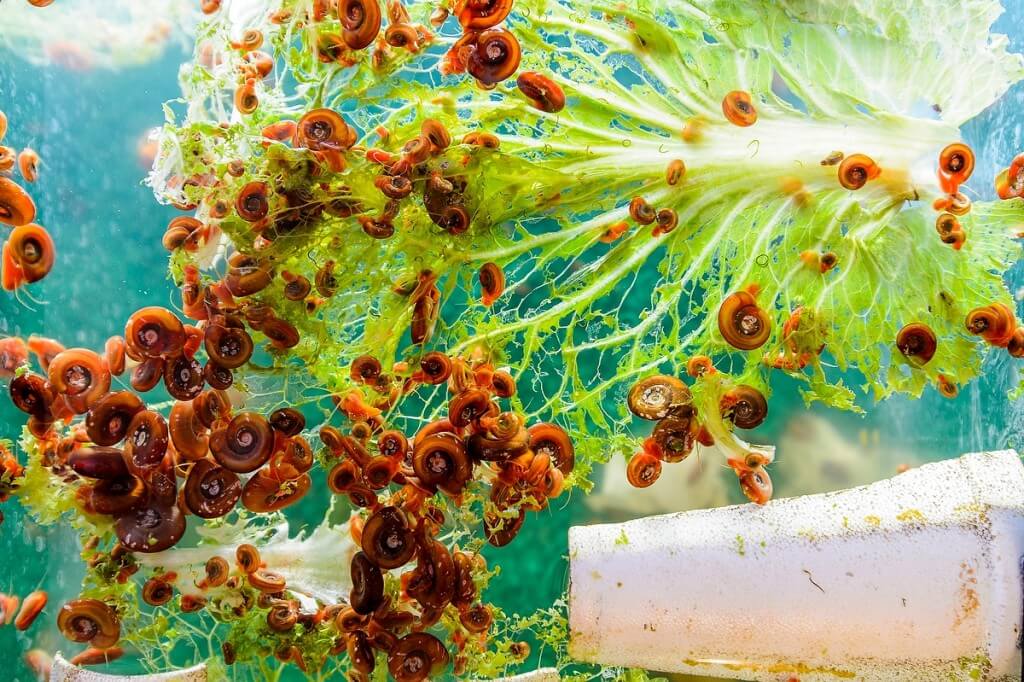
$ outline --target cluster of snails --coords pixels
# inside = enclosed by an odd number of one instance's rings
[[[393,235],[394,229],[391,221],[399,209],[400,202],[410,196],[417,187],[421,188],[423,206],[433,223],[453,235],[463,234],[470,228],[471,216],[467,207],[466,180],[459,175],[446,177],[444,170],[449,164],[431,162],[446,151],[451,143],[451,137],[443,124],[433,119],[425,119],[419,135],[407,141],[397,156],[379,149],[367,150],[367,158],[382,167],[382,171],[375,181],[375,187],[390,200],[384,217],[377,219],[360,215],[359,220],[365,231],[373,237],[384,238]]]
[[[134,313],[126,325],[125,336],[108,339],[103,356],[84,348],[64,349],[57,344],[36,346],[44,375],[26,371],[10,381],[10,394],[15,405],[28,415],[28,429],[39,441],[46,464],[65,480],[77,482],[75,493],[84,511],[115,517],[118,540],[130,551],[155,552],[174,545],[184,533],[187,512],[207,519],[227,514],[239,499],[253,512],[279,509],[299,499],[310,488],[307,472],[314,462],[309,445],[298,434],[305,425],[301,413],[285,407],[271,414],[270,420],[249,411],[232,416],[230,401],[222,390],[231,384],[232,370],[248,361],[253,343],[239,321],[219,312],[200,322],[201,328],[185,325],[167,309],[149,306]],[[161,382],[176,401],[167,420],[130,390],[111,391],[111,377],[123,374],[132,361],[130,385],[141,394]],[[54,427],[58,419],[69,423],[78,414],[85,420],[62,437]],[[204,368],[194,356],[202,345],[208,357]],[[237,474],[257,472],[243,486]],[[179,493],[177,479],[186,478]]]
[[[1006,304],[997,302],[971,310],[965,318],[965,327],[968,333],[980,337],[991,346],[1005,348],[1012,357],[1024,359],[1024,326],[1019,326],[1013,310]],[[931,361],[937,351],[938,341],[935,333],[927,324],[920,322],[912,322],[901,328],[897,335],[896,346],[904,358],[915,367],[923,367]],[[958,393],[957,386],[946,376],[939,374],[937,378],[937,386],[942,395],[953,399]]]
[[[821,354],[825,346],[821,339],[814,339],[818,342],[814,345],[809,344],[802,336],[801,322],[810,315],[809,309],[799,305],[790,314],[782,326],[781,335],[783,343],[776,354],[766,353],[763,359],[764,363],[771,367],[788,371],[795,371],[803,369],[810,364],[815,356]]]
[[[640,225],[655,225],[652,231],[652,236],[657,237],[669,233],[675,229],[678,224],[678,215],[674,209],[668,208],[655,209],[642,197],[633,197],[629,205],[629,213],[631,218]]]
[[[655,483],[661,474],[663,462],[672,463],[683,461],[691,454],[696,444],[712,446],[715,439],[701,421],[688,386],[678,378],[665,375],[655,375],[640,380],[631,387],[627,400],[628,409],[636,416],[656,423],[649,437],[644,439],[641,449],[630,458],[627,467],[627,479],[634,487],[645,488]],[[750,386],[741,384],[733,386],[722,392],[718,406],[720,416],[737,428],[752,429],[763,423],[769,409],[763,393]],[[769,461],[766,456],[750,451],[742,460],[731,458],[727,461],[738,476],[742,491],[752,501],[762,505],[772,497],[772,482],[765,468]],[[708,356],[695,356],[688,361],[687,372],[698,381],[716,372]]]
[[[6,291],[13,291],[24,285],[36,282],[44,278],[52,269],[56,253],[54,242],[45,228],[33,222],[36,217],[36,206],[30,195],[10,177],[15,164],[25,182],[34,183],[38,177],[39,155],[28,147],[17,153],[13,148],[0,144],[0,223],[13,227],[0,252],[0,284]],[[6,115],[0,110],[0,142],[4,140],[8,125]]]
[[[421,357],[418,370],[399,383],[398,377],[385,374],[377,360],[367,355],[357,359],[350,368],[353,379],[382,395],[382,399],[369,406],[358,391],[342,398],[340,406],[358,426],[349,437],[328,426],[321,429],[321,439],[338,460],[328,475],[328,483],[335,493],[346,494],[355,505],[372,509],[379,505],[378,494],[392,484],[404,486],[402,495],[428,498],[440,491],[459,504],[468,484],[478,477],[475,467],[488,466],[494,478],[490,497],[493,508],[485,515],[484,524],[489,542],[502,547],[514,538],[524,521],[526,508],[543,509],[551,498],[557,497],[574,465],[574,448],[566,432],[554,424],[538,423],[526,428],[522,415],[500,409],[495,399],[509,398],[515,394],[514,378],[484,361],[472,363],[434,351]],[[385,430],[380,414],[400,394],[412,391],[417,386],[446,384],[451,395],[447,417],[424,425],[411,440],[398,429]],[[375,438],[376,456],[367,446]]]
[[[974,169],[975,161],[973,151],[964,143],[954,143],[947,146],[940,152],[939,159],[938,176],[940,187],[946,194],[935,201],[932,206],[941,214],[936,218],[935,228],[942,242],[950,245],[956,250],[960,250],[966,239],[966,234],[957,217],[968,214],[971,209],[971,200],[959,190],[960,185],[968,180]]]

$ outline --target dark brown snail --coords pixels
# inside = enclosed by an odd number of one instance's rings
[[[933,358],[937,348],[937,340],[935,334],[928,326],[922,323],[912,323],[903,327],[899,332],[896,339],[897,347],[904,357],[918,365],[925,365]]]
[[[753,387],[746,385],[740,385],[726,391],[722,397],[719,405],[722,415],[733,422],[738,428],[751,429],[763,423],[767,415],[768,409],[767,401],[762,393]]]

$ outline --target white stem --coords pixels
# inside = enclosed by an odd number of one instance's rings
[[[646,518],[626,523],[573,528],[570,532],[570,653],[585,662],[752,680],[778,680],[797,675],[802,682],[847,679],[874,681],[961,679],[1020,680],[1021,654],[1018,644],[1024,605],[1020,565],[1024,552],[1024,467],[1016,453],[1004,450],[925,465],[888,480],[840,492],[774,501],[764,506],[748,505]]]

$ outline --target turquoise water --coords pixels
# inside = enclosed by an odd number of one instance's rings
[[[43,159],[40,179],[32,192],[40,209],[39,222],[49,228],[58,246],[58,261],[51,276],[31,289],[34,301],[0,294],[0,334],[27,336],[34,332],[61,339],[65,344],[99,348],[141,304],[172,305],[172,288],[165,274],[166,254],[159,242],[168,219],[178,212],[157,204],[141,181],[144,172],[136,149],[146,130],[162,121],[161,103],[177,95],[176,72],[184,54],[174,49],[154,63],[116,72],[97,70],[83,72],[31,65],[10,54],[0,54],[0,107],[9,117],[8,144],[33,146]],[[779,454],[782,473],[777,486],[790,495],[863,482],[893,474],[897,463],[916,463],[954,456],[964,452],[1019,444],[1024,418],[1005,393],[1017,383],[1017,366],[1004,354],[997,355],[984,378],[964,389],[956,400],[943,399],[930,389],[919,402],[897,399],[870,407],[867,418],[803,406],[793,384],[777,382],[771,417],[752,439],[789,443]],[[41,587],[50,593],[51,605],[28,634],[0,627],[0,653],[11,666],[0,677],[20,681],[33,679],[20,660],[29,648],[70,649],[54,626],[55,605],[76,595],[81,572],[70,532],[41,528],[25,518],[15,504],[6,504],[0,534],[0,590],[22,594]],[[490,565],[502,568],[487,596],[506,610],[523,613],[549,605],[562,594],[566,579],[566,532],[570,525],[640,514],[609,492],[614,503],[594,512],[578,494],[543,513],[531,516],[516,543],[506,550],[489,550]],[[1024,146],[1024,86],[1019,85],[964,130],[966,139],[979,154],[976,178],[992,178],[998,165]],[[1024,50],[1024,3],[1016,3],[995,29],[1010,34],[1016,50]],[[666,502],[652,490],[633,492],[637,506],[648,504],[661,511],[687,507],[686,490]],[[0,400],[2,436],[15,436],[21,416],[4,400]],[[820,451],[822,443],[865,455],[855,462],[832,460]],[[310,521],[323,509],[323,495],[308,499],[299,512]],[[1013,287],[1024,283],[1019,266],[1010,276]],[[721,502],[743,501],[733,488]],[[134,662],[126,659],[115,668],[131,671]],[[980,182],[975,191],[984,196],[992,191]]]

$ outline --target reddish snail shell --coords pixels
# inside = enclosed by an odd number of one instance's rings
[[[378,450],[382,456],[392,458],[403,458],[406,454],[408,450],[408,440],[402,432],[395,430],[389,430],[381,433],[378,437],[377,444]]]
[[[80,643],[89,643],[99,648],[106,648],[114,646],[120,638],[120,622],[113,610],[105,603],[95,599],[77,599],[64,604],[58,613],[57,620],[57,627],[67,639]]]
[[[167,425],[162,415],[156,411],[143,410],[135,413],[127,427],[124,450],[125,459],[130,469],[137,473],[147,471],[156,467],[162,462],[168,448],[169,436]]]
[[[467,631],[475,634],[486,632],[490,627],[493,621],[493,615],[490,607],[482,604],[478,604],[460,612],[460,622]]]
[[[674,410],[691,403],[692,397],[688,388],[682,381],[674,377],[663,375],[656,375],[640,380],[631,387],[627,400],[627,405],[631,412],[642,419],[653,420],[661,419],[669,415]]]
[[[574,468],[574,446],[567,432],[558,425],[550,423],[539,423],[533,425],[528,429],[530,449],[537,455],[544,455],[548,456],[552,465],[560,471],[564,476],[568,476]]]
[[[16,280],[25,283],[33,283],[42,279],[49,273],[53,266],[56,253],[54,242],[48,232],[42,227],[34,223],[30,223],[16,227],[11,233],[4,248],[10,256],[17,268]],[[3,267],[7,267],[6,257]]]
[[[281,510],[301,499],[308,491],[311,485],[311,478],[305,473],[296,478],[285,481],[280,481],[264,470],[260,470],[248,480],[243,489],[241,499],[245,508],[258,513],[263,513]]]
[[[168,429],[170,437],[179,456],[187,460],[198,460],[205,457],[209,448],[209,437],[206,430],[196,417],[194,402],[178,401],[172,406],[168,421]]]
[[[164,364],[163,378],[165,387],[170,395],[174,398],[181,401],[193,400],[202,392],[204,385],[203,366],[196,360],[182,355],[175,358],[167,360]]]
[[[479,34],[467,61],[467,70],[476,80],[485,85],[492,85],[507,79],[515,73],[519,66],[521,58],[521,49],[518,41],[513,34],[503,29],[488,29]]]
[[[300,337],[298,332],[293,325],[277,317],[265,321],[260,330],[270,341],[274,348],[281,350],[285,350],[295,346],[300,342]]]
[[[125,370],[125,343],[123,337],[117,336],[112,336],[105,342],[104,357],[111,375],[120,376]]]
[[[128,432],[130,423],[135,415],[145,409],[144,404],[135,394],[127,391],[120,391],[105,395],[96,402],[87,414],[85,422],[87,434],[92,442],[101,446],[111,446],[116,444],[124,438]]]
[[[0,342],[0,370],[13,371],[19,365],[27,362],[27,356],[26,349],[35,355],[44,373],[48,370],[51,360],[58,354],[67,348],[55,340],[33,334],[29,336],[27,343],[22,341],[19,337],[9,337]]]
[[[244,573],[249,574],[254,572],[260,568],[262,564],[261,556],[257,548],[250,544],[241,544],[236,549],[236,561],[240,570]]]
[[[338,151],[349,147],[355,142],[355,134],[344,120],[341,115],[331,109],[319,108],[307,112],[298,122],[293,146],[306,148],[312,151]]]
[[[251,114],[258,108],[259,100],[256,94],[256,88],[257,80],[254,78],[246,78],[236,89],[234,95],[234,103],[235,107],[241,114],[246,115]]]
[[[205,587],[217,587],[224,584],[228,580],[230,569],[228,563],[223,557],[217,556],[213,556],[205,563]]]
[[[350,367],[350,376],[353,381],[365,384],[375,384],[381,374],[382,368],[379,360],[369,355],[364,355],[356,358],[352,363]]]
[[[488,262],[483,265],[478,274],[482,292],[481,301],[484,306],[489,307],[504,293],[505,287],[505,278],[503,270],[496,263]]]
[[[854,154],[843,159],[838,169],[838,178],[841,185],[848,190],[857,190],[863,187],[868,181],[878,177],[881,171],[871,158],[863,154]]]
[[[530,434],[522,425],[523,419],[518,415],[511,412],[505,412],[490,420],[486,432],[478,432],[471,435],[469,439],[469,452],[474,459],[487,461],[502,462],[524,455],[531,446]],[[545,446],[539,440],[538,446]],[[547,443],[548,447],[553,447],[552,443]]]
[[[644,451],[640,451],[632,456],[627,466],[627,479],[629,483],[635,487],[642,488],[648,487],[656,481],[661,473],[661,461],[653,455]]]
[[[973,171],[975,163],[975,157],[973,151],[964,143],[954,143],[947,146],[940,152],[939,161],[939,169],[944,174],[955,184],[961,184],[969,178]]]
[[[139,361],[149,358],[164,357],[175,357],[181,354],[185,341],[185,333],[183,324],[169,309],[153,306],[140,309],[131,315],[126,325],[124,337],[128,356]]]
[[[424,355],[420,361],[420,372],[424,382],[432,385],[436,385],[447,381],[452,371],[452,366],[451,359],[445,354],[437,351],[433,351]]]
[[[451,142],[451,138],[445,126],[435,119],[425,119],[421,125],[421,134],[426,137],[431,144],[432,153],[439,153],[450,146]]]
[[[548,113],[556,113],[562,110],[566,104],[564,92],[560,86],[550,78],[538,72],[527,71],[521,73],[516,80],[518,88],[530,101],[535,108]]]
[[[142,591],[142,597],[144,602],[152,606],[161,606],[169,602],[172,598],[174,594],[174,589],[172,584],[161,578],[150,578],[144,585]]]
[[[256,470],[265,464],[271,455],[274,442],[273,431],[265,418],[255,412],[243,412],[236,415],[225,428],[214,432],[210,437],[209,444],[214,457],[220,464],[229,470],[238,473],[248,473]]]
[[[159,552],[169,548],[178,542],[184,534],[186,524],[184,516],[176,504],[165,505],[152,502],[137,507],[119,516],[115,526],[116,534],[122,545],[131,551],[146,553]]]
[[[1014,333],[1016,326],[1014,313],[1005,303],[996,303],[973,309],[968,313],[965,324],[969,333],[982,336],[989,344],[1001,347],[1005,347]]]
[[[477,31],[490,28],[497,25],[507,17],[513,6],[515,0],[459,0],[454,10],[462,27],[468,31]]]
[[[42,590],[36,590],[25,597],[14,621],[15,628],[24,632],[29,628],[46,605],[48,601],[48,596],[46,592]]]
[[[421,545],[417,566],[410,574],[406,587],[406,593],[426,608],[442,610],[448,605],[454,595],[456,574],[453,560],[449,551],[443,544],[431,539],[426,539]]]
[[[415,632],[400,638],[388,655],[388,670],[397,682],[420,682],[438,674],[448,665],[450,658],[449,653],[440,640],[433,636],[424,632]]]
[[[1024,357],[1024,327],[1017,327],[1015,330],[1008,343],[1007,348],[1008,353],[1013,357],[1018,358]]]
[[[267,622],[270,629],[276,632],[290,632],[299,620],[299,612],[297,606],[292,602],[288,600],[276,600],[271,606],[267,614]]]
[[[926,325],[922,323],[912,323],[903,327],[899,332],[896,339],[896,344],[901,353],[909,360],[918,365],[927,364],[933,357],[937,348],[937,340],[933,331]]]
[[[308,279],[300,275],[296,275],[287,271],[281,272],[281,277],[285,280],[284,293],[285,298],[292,301],[303,301],[311,291],[312,287]]]
[[[251,356],[253,351],[253,343],[248,333],[243,329],[235,327],[228,327],[212,322],[205,330],[204,345],[209,358],[219,366],[226,369],[235,369],[245,364]]]
[[[337,292],[338,286],[338,282],[334,273],[335,261],[329,259],[317,272],[315,279],[315,285],[319,293],[326,298],[333,296]]]
[[[382,569],[389,570],[401,567],[411,560],[416,550],[416,539],[402,512],[397,507],[385,506],[373,513],[366,522],[362,530],[361,547],[367,558]]]
[[[498,410],[495,404],[491,401],[488,393],[481,389],[470,389],[460,393],[453,398],[449,405],[449,419],[455,427],[460,428],[468,426],[474,421],[486,415],[498,414]]]
[[[380,7],[377,0],[340,0],[338,7],[338,14],[342,24],[344,41],[351,50],[360,50],[370,45],[380,32],[382,20]]]
[[[271,413],[269,420],[270,426],[276,431],[285,436],[289,437],[298,435],[305,427],[306,421],[302,413],[293,408],[281,408]]]
[[[654,222],[656,218],[656,212],[644,198],[639,196],[633,198],[629,205],[629,212],[632,219],[639,224],[644,225],[648,225]]]
[[[765,504],[771,499],[773,492],[773,485],[770,477],[767,471],[761,465],[750,469],[746,470],[739,474],[739,480],[742,491],[748,499],[757,504]]]
[[[232,371],[222,367],[216,363],[208,360],[203,370],[205,381],[209,384],[211,388],[218,390],[227,390],[233,383],[233,376]]]
[[[123,478],[129,475],[129,471],[124,459],[122,451],[113,447],[94,446],[92,447],[81,447],[73,451],[68,458],[68,465],[76,473],[81,476],[92,479],[111,480]]]
[[[723,417],[731,420],[736,427],[743,429],[751,429],[763,423],[767,415],[768,407],[765,397],[759,390],[747,385],[738,385],[725,392],[720,401],[719,407]]]
[[[163,376],[165,364],[163,358],[148,358],[134,368],[131,373],[130,382],[131,387],[136,391],[142,393],[153,389],[159,384]]]
[[[684,460],[692,451],[695,444],[695,424],[690,416],[676,415],[671,415],[659,421],[652,432],[651,439],[657,444],[659,457],[666,462],[678,462]]]
[[[59,353],[50,363],[47,374],[54,392],[67,396],[68,404],[75,413],[81,414],[85,412],[109,390],[111,377],[100,356],[90,350],[79,348],[72,348]]]
[[[19,154],[17,159],[19,170],[22,176],[27,182],[32,183],[38,179],[38,165],[40,160],[37,152],[26,146]]]
[[[472,463],[468,456],[464,443],[453,434],[436,434],[418,441],[414,444],[412,461],[413,469],[420,482],[428,486],[437,486],[451,494],[458,494],[472,476]]]
[[[17,156],[16,151],[11,147],[0,145],[0,172],[11,171],[16,163]]]
[[[762,309],[758,307],[753,295],[749,291],[743,290],[729,295],[722,303],[718,315],[718,324],[720,332],[727,343],[740,350],[754,350],[767,342],[771,332],[771,320]]]
[[[266,183],[259,181],[254,181],[243,186],[236,198],[235,207],[237,214],[244,220],[251,223],[256,222],[266,217],[269,211],[269,202],[268,197],[269,189]]]
[[[513,541],[520,531],[525,520],[526,513],[525,509],[520,508],[517,515],[509,516],[488,511],[484,513],[483,525],[485,536],[489,544],[495,547],[504,547]]]
[[[678,226],[678,215],[675,209],[667,208],[657,210],[655,220],[657,224],[652,235],[657,236],[667,234],[673,231]]]
[[[749,93],[737,90],[727,93],[722,102],[722,110],[724,115],[729,122],[740,127],[747,127],[753,125],[757,120],[757,112],[754,106]]]
[[[124,654],[123,648],[119,647],[100,648],[98,647],[89,647],[70,658],[68,662],[75,666],[83,666],[102,665],[107,664],[121,658]],[[53,0],[34,0],[36,3],[42,1],[50,4]]]
[[[359,551],[352,557],[350,572],[352,587],[349,600],[350,607],[357,613],[363,615],[368,615],[374,612],[384,601],[384,579],[380,568],[371,561],[365,552]]]
[[[196,461],[190,470],[184,488],[184,499],[189,511],[199,517],[206,519],[222,517],[232,511],[242,492],[242,485],[235,473],[216,465],[208,459]]]
[[[279,431],[276,447],[270,461],[269,472],[272,477],[282,482],[296,479],[311,469],[314,462],[313,452],[307,441],[300,436],[285,437]]]
[[[48,418],[51,413],[51,406],[55,397],[49,383],[41,376],[30,373],[25,373],[12,379],[9,386],[9,392],[13,403],[21,411],[38,418]]]
[[[374,648],[367,634],[362,631],[354,631],[347,636],[345,646],[348,657],[354,671],[363,675],[367,676],[375,669],[375,659]],[[384,630],[392,639],[394,635]]]
[[[666,169],[666,181],[668,185],[673,186],[677,184],[686,173],[685,163],[679,159],[675,159],[669,163]]]
[[[135,476],[127,476],[119,478],[99,481],[90,487],[84,486],[79,489],[78,494],[86,509],[98,514],[117,515],[124,513],[135,507],[144,499],[146,492],[146,487],[143,480]]]
[[[36,207],[34,202],[27,192],[14,182],[0,175],[0,222],[15,227],[34,222],[36,215]]]
[[[223,390],[212,389],[203,393],[193,401],[194,414],[199,423],[206,428],[211,428],[218,420],[228,419],[231,415],[231,406],[230,399]]]
[[[500,398],[512,398],[516,393],[516,384],[515,380],[510,373],[502,370],[496,370],[491,377],[491,386],[496,396]]]
[[[267,594],[277,594],[284,590],[287,584],[283,575],[262,569],[258,569],[247,574],[247,580],[250,585],[262,593]]]
[[[452,554],[456,574],[455,583],[455,591],[451,602],[457,606],[467,606],[475,600],[477,591],[473,578],[473,558],[461,551],[455,550]]]

